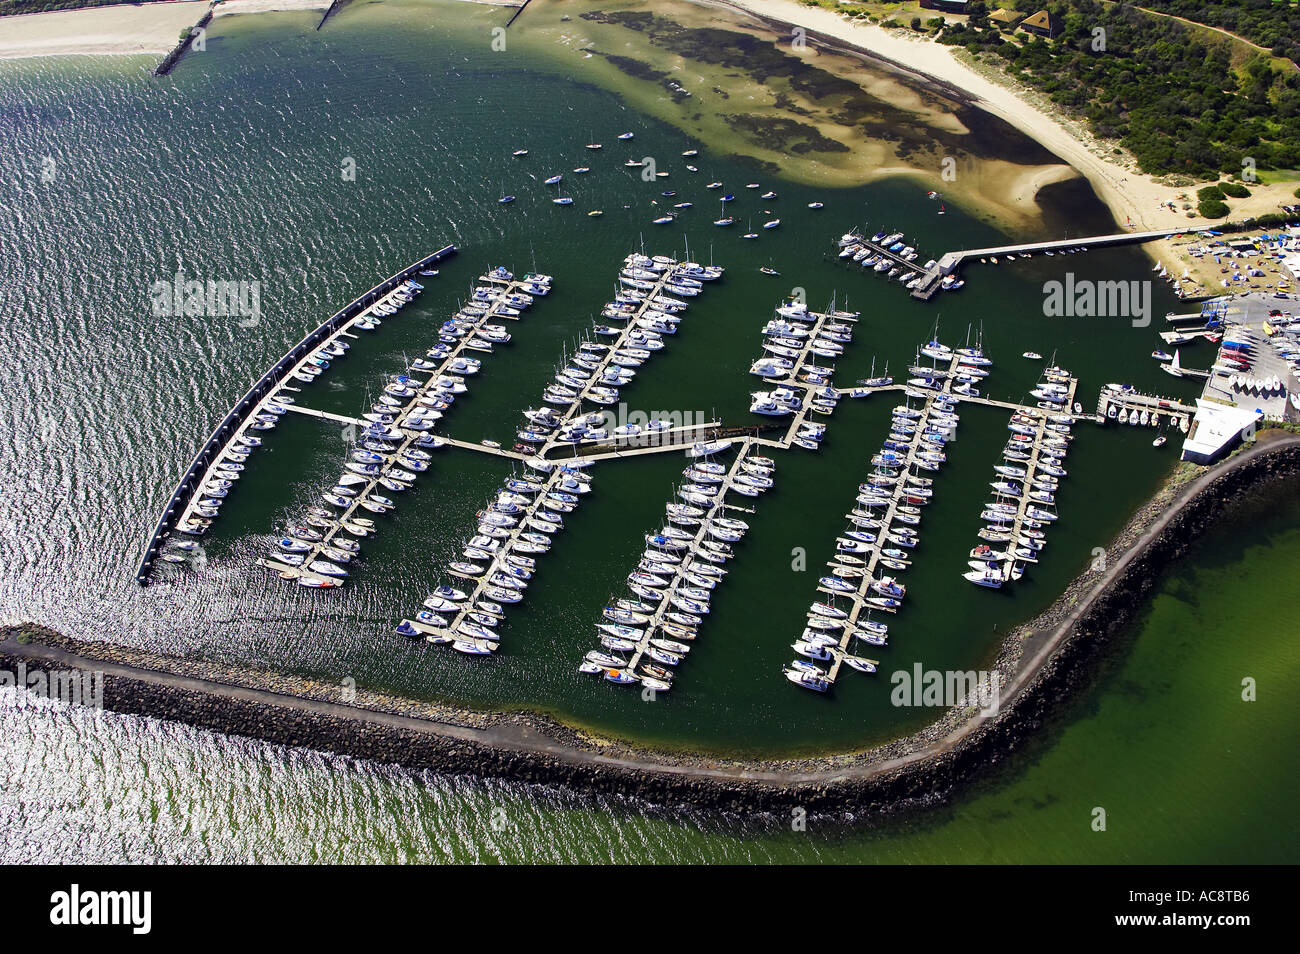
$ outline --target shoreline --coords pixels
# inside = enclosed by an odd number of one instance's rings
[[[693,2],[730,8],[780,27],[802,26],[811,41],[845,45],[852,53],[873,59],[938,86],[946,94],[1003,120],[1056,155],[1066,164],[1089,180],[1097,194],[1119,219],[1120,212],[1133,219],[1133,226],[1140,230],[1153,230],[1191,223],[1184,213],[1155,208],[1159,199],[1172,200],[1188,187],[1162,186],[1142,173],[1096,155],[1055,116],[1050,115],[1008,87],[987,78],[959,59],[952,48],[925,38],[908,36],[873,24],[852,23],[821,7],[806,7],[789,0],[691,0]]]
[[[158,2],[87,7],[26,13],[3,17],[4,35],[0,40],[0,59],[26,59],[57,56],[130,55],[165,54],[175,46],[181,30],[194,25],[209,7],[209,0],[164,0]]]
[[[1083,176],[1120,227],[1151,230],[1176,227],[1187,232],[1216,226],[1217,221],[1187,218],[1186,212],[1160,204],[1171,201],[1181,207],[1198,185],[1169,186],[1137,171],[1129,156],[1122,162],[1102,152],[1109,144],[1089,136],[1076,119],[1051,106],[1033,89],[1016,87],[991,64],[975,64],[966,53],[905,31],[847,21],[832,11],[787,0],[687,0],[696,9],[722,11],[763,31],[787,37],[796,24],[807,31],[808,47],[801,57],[814,64],[822,54],[847,58],[1006,123],[1058,160],[1042,165],[1007,165],[982,161],[949,200],[1005,230],[1040,229],[1044,217],[1039,197],[1044,186]],[[2,18],[7,34],[0,42],[0,60],[70,55],[163,55],[174,49],[181,29],[194,25],[209,7],[214,18],[268,12],[321,12],[330,8],[330,0],[173,0],[21,14]],[[1187,295],[1217,292],[1220,275],[1202,259],[1193,259],[1172,239],[1143,244],[1153,262],[1171,261],[1192,272],[1196,286],[1185,289]],[[938,169],[887,161],[854,177],[864,182],[910,176],[926,188],[943,189]],[[1249,200],[1231,203],[1233,220],[1273,211],[1290,190],[1256,185]],[[517,7],[517,0],[461,0],[505,8]]]
[[[1080,575],[1043,614],[1007,633],[993,670],[1003,675],[1003,702],[999,713],[984,719],[973,710],[951,709],[918,733],[866,751],[800,759],[746,760],[670,754],[611,739],[595,739],[567,726],[531,714],[474,712],[357,690],[355,701],[343,702],[340,688],[289,676],[223,667],[99,643],[83,643],[38,627],[5,627],[0,640],[0,666],[103,671],[105,709],[182,722],[198,728],[441,773],[560,785],[579,792],[631,794],[649,801],[750,813],[800,806],[814,811],[896,810],[945,799],[1013,754],[1081,690],[1095,684],[1092,663],[1125,630],[1171,561],[1179,558],[1236,497],[1300,475],[1300,436],[1265,431],[1257,444],[1185,482],[1175,475],[1141,508],[1107,550],[1107,571]]]
[[[1044,169],[1016,184],[1036,192],[1041,186],[1073,177],[1064,170],[1087,179],[1100,201],[1109,209],[1119,228],[1148,231],[1179,227],[1190,233],[1277,211],[1292,195],[1284,183],[1271,188],[1262,182],[1251,185],[1251,198],[1231,204],[1228,219],[1189,218],[1184,205],[1196,206],[1195,191],[1210,182],[1190,179],[1183,185],[1168,185],[1141,171],[1128,152],[1121,153],[1123,162],[1102,152],[1119,147],[1116,142],[1098,139],[1086,131],[1083,121],[1050,104],[1037,89],[1016,85],[996,61],[981,71],[966,52],[900,28],[891,30],[874,23],[849,22],[833,11],[788,0],[688,0],[700,6],[721,8],[744,14],[787,34],[796,25],[806,30],[810,50],[820,43],[830,52],[851,55],[903,73],[956,100],[1002,120],[1062,160],[1063,168],[1057,176],[1044,176]],[[1194,287],[1184,290],[1190,296],[1221,293],[1216,269],[1185,254],[1186,243],[1166,238],[1140,245],[1153,261],[1174,260],[1191,272]]]

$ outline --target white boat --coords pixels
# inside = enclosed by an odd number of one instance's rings
[[[827,679],[812,672],[796,668],[782,670],[789,681],[814,691],[824,693],[829,690],[830,684]]]
[[[733,446],[733,441],[727,440],[716,440],[714,441],[696,442],[686,451],[687,455],[692,458],[704,457],[712,454],[724,452]]]

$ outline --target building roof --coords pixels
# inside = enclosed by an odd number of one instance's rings
[[[1198,409],[1187,437],[1183,443],[1182,457],[1204,460],[1211,459],[1241,435],[1243,431],[1260,417],[1258,410],[1231,406],[1198,398],[1196,402]]]
[[[989,14],[989,19],[997,22],[1012,23],[1020,19],[1024,15],[1017,11],[1005,9],[999,9]]]
[[[1041,10],[1026,18],[1021,24],[1022,27],[1031,27],[1051,31],[1053,24],[1050,14],[1045,10]]]

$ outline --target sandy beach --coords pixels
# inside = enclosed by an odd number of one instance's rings
[[[874,24],[851,22],[827,9],[802,5],[791,0],[694,0],[707,5],[719,4],[767,19],[782,20],[845,43],[907,71],[963,91],[974,105],[1000,118],[1046,147],[1085,177],[1122,227],[1147,230],[1184,226],[1190,229],[1214,228],[1215,220],[1189,217],[1185,206],[1196,207],[1195,190],[1205,183],[1171,186],[1141,172],[1127,154],[1115,155],[1113,144],[1094,139],[1078,122],[1038,106],[1039,94],[1030,88],[1012,89],[1010,78],[1000,72],[1000,66],[973,69],[965,52],[904,30],[889,30]],[[1183,288],[1188,295],[1221,291],[1217,267],[1186,255],[1186,241],[1169,240],[1144,246],[1154,258],[1190,271],[1192,278]],[[1271,186],[1252,184],[1250,199],[1229,201],[1231,221],[1278,211],[1278,205],[1291,201],[1292,186],[1282,183]],[[1007,195],[1003,203],[1010,208],[1029,206],[1038,187],[1069,177],[1069,170],[1037,167],[1009,183],[1016,195]],[[816,57],[816,42],[810,37],[805,56]]]
[[[307,10],[318,10],[323,11],[330,6],[330,0],[221,0],[215,8],[214,16],[280,11]]]
[[[810,60],[835,59],[843,69],[849,69],[829,43],[938,84],[1021,131],[1064,160],[1061,164],[1021,165],[991,160],[961,163],[957,181],[946,188],[954,202],[982,209],[1007,228],[1027,227],[1040,218],[1035,196],[1043,186],[1083,174],[1123,228],[1213,227],[1214,221],[1188,217],[1199,183],[1168,185],[1140,172],[1127,154],[1115,154],[1113,144],[1096,140],[1078,123],[1044,100],[1037,90],[1013,87],[996,63],[980,64],[963,51],[903,30],[889,30],[870,23],[850,22],[832,11],[787,0],[692,0],[702,10],[727,9],[743,20],[797,24],[813,33],[802,56]],[[39,13],[6,18],[0,36],[0,58],[85,54],[162,54],[174,47],[179,31],[195,22],[208,6],[205,0],[176,1]],[[911,175],[944,189],[932,173],[900,165],[883,142],[861,141],[851,144],[860,161],[852,168],[818,170],[828,183],[844,177],[860,182],[888,175]],[[863,88],[943,129],[956,119],[929,106],[883,72]],[[1154,258],[1168,262],[1176,275],[1188,268],[1200,285],[1184,289],[1190,294],[1219,289],[1219,274],[1168,241],[1146,246]],[[1291,200],[1292,183],[1272,186],[1253,185],[1250,199],[1229,201],[1231,219],[1262,215]],[[327,9],[330,0],[223,0],[216,5],[216,17],[274,11]],[[513,6],[518,0],[473,0]],[[827,127],[827,135],[842,136],[843,130]],[[829,38],[819,51],[816,34]]]
[[[204,0],[175,0],[134,6],[117,6],[45,12],[3,18],[3,27],[0,31],[0,58],[14,58],[82,54],[87,55],[165,53],[175,45],[182,29],[195,23],[209,5]]]
[[[1009,88],[990,81],[958,59],[954,48],[872,24],[852,23],[826,9],[803,6],[790,0],[727,0],[727,5],[764,17],[783,20],[834,38],[881,57],[906,70],[963,90],[974,104],[1005,121],[1046,147],[1088,178],[1099,195],[1123,222],[1129,218],[1137,229],[1155,229],[1187,223],[1185,212],[1161,208],[1161,202],[1175,201],[1183,189],[1160,185],[1149,177],[1101,157],[1055,119],[1033,107]],[[816,56],[815,41],[809,40],[807,55]]]
[[[207,0],[170,0],[139,5],[120,5],[45,12],[0,18],[0,58],[20,58],[69,55],[164,54],[174,47],[182,29],[197,22],[209,5]],[[216,5],[214,16],[297,10],[326,10],[331,0],[223,0]]]

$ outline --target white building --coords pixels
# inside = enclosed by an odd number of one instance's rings
[[[1256,421],[1262,417],[1262,412],[1256,409],[1248,409],[1199,398],[1195,401],[1198,408],[1183,444],[1181,459],[1202,465],[1212,463],[1237,444],[1245,434],[1252,432]]]

